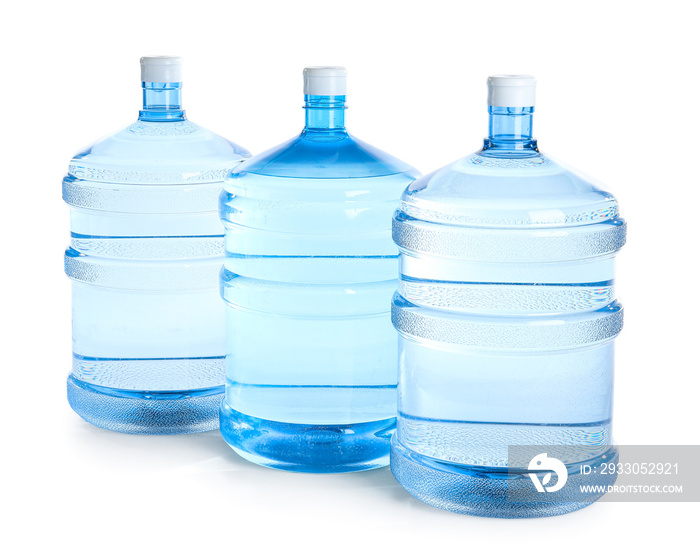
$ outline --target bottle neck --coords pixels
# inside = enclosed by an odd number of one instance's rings
[[[336,96],[304,95],[305,103],[306,119],[304,133],[345,133],[345,96]]]
[[[538,152],[537,141],[532,136],[532,126],[534,107],[503,107],[489,106],[489,136],[484,141],[483,151],[493,155],[500,155],[514,157],[524,157]]]
[[[186,120],[185,112],[181,107],[181,92],[182,82],[163,83],[159,82],[142,82],[143,92],[143,109],[139,113],[139,120],[151,122],[167,122],[182,121]]]

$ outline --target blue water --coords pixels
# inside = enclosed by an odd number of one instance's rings
[[[218,296],[218,273],[224,259],[223,229],[217,215],[218,196],[227,173],[249,155],[245,150],[187,120],[180,106],[180,84],[144,84],[144,109],[137,123],[82,150],[71,160],[68,173],[63,182],[63,198],[71,207],[71,241],[65,255],[65,269],[72,282],[73,334],[73,369],[68,381],[69,403],[84,419],[102,428],[131,433],[182,433],[215,429],[218,424],[218,408],[222,397],[224,373],[224,311]],[[163,89],[169,90],[169,106],[156,106]]]
[[[399,482],[415,496],[435,506],[463,513],[499,517],[552,515],[576,509],[588,504],[531,504],[524,508],[509,502],[505,487],[495,475],[508,467],[509,445],[580,445],[578,461],[594,461],[612,446],[613,342],[622,327],[622,309],[615,299],[614,257],[625,241],[625,222],[619,218],[617,200],[600,185],[538,152],[536,141],[513,132],[531,131],[531,126],[511,125],[507,119],[532,119],[532,108],[491,108],[491,133],[483,149],[418,180],[408,187],[395,214],[393,236],[401,251],[399,288],[393,298],[392,318],[399,335],[399,416],[392,454],[392,469]],[[494,137],[493,130],[511,131],[510,136]]]
[[[391,239],[391,216],[402,191],[418,174],[409,166],[349,135],[344,126],[344,97],[307,96],[307,125],[301,135],[239,166],[227,180],[221,199],[221,216],[226,228],[226,264],[221,276],[221,293],[227,304],[226,395],[221,414],[221,433],[237,453],[258,464],[295,471],[332,472],[360,470],[388,464],[389,440],[396,422],[396,335],[390,320],[390,299],[397,285],[398,252]]]

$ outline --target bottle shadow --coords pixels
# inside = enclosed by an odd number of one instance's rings
[[[379,493],[387,499],[404,507],[433,509],[413,497],[397,483],[388,467],[349,473],[316,474],[291,472],[264,467],[247,461],[234,452],[223,439],[218,430],[193,434],[173,435],[143,435],[125,434],[101,429],[77,419],[81,425],[75,425],[72,440],[74,448],[91,461],[96,469],[103,465],[112,468],[119,466],[134,468],[152,473],[166,472],[170,475],[211,478],[212,484],[221,486],[246,484],[283,488],[291,484],[312,484],[332,491],[336,487],[341,487],[343,492],[358,493]]]
[[[302,477],[307,479],[311,478],[324,481],[324,485],[336,481],[345,488],[350,490],[379,492],[392,501],[433,509],[409,494],[394,478],[389,467],[384,467],[357,472],[320,474],[316,473],[299,473],[274,469],[258,465],[245,460],[232,450],[220,435],[218,431],[189,435],[187,441],[197,446],[203,451],[211,455],[212,459],[218,461],[220,468],[225,466],[226,470],[236,471],[240,477],[241,470],[246,472],[256,479],[266,483],[273,479],[283,478],[287,484],[290,478]]]

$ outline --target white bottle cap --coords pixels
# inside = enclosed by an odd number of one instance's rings
[[[535,98],[536,80],[533,76],[525,75],[494,75],[488,77],[488,105],[502,107],[531,107],[535,106]]]
[[[304,95],[339,96],[346,95],[346,84],[347,72],[345,67],[335,66],[306,67],[303,72],[304,80]]]
[[[176,82],[182,82],[182,63],[183,61],[181,57],[167,56],[149,56],[140,58],[141,70],[141,82],[171,83]]]

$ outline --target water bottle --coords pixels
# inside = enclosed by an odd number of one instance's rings
[[[418,174],[412,167],[350,135],[345,128],[346,70],[339,67],[317,67],[304,69],[306,125],[300,135],[245,162],[228,176],[219,207],[226,230],[226,259],[221,278],[222,296],[227,304],[226,394],[221,409],[221,431],[225,440],[242,457],[267,467],[306,472],[337,472],[361,470],[388,465],[389,441],[396,424],[397,343],[390,319],[390,299],[396,287],[398,252],[391,239],[391,216],[403,190]]]
[[[218,408],[223,395],[225,339],[225,315],[218,293],[218,274],[223,261],[223,229],[218,218],[218,195],[227,172],[251,155],[246,150],[187,120],[181,105],[181,59],[176,57],[145,57],[141,59],[143,108],[136,123],[83,149],[71,160],[68,174],[63,181],[63,197],[71,209],[71,240],[65,255],[65,272],[72,281],[73,368],[67,384],[69,404],[83,419],[99,427],[127,433],[170,434],[213,430],[218,426]]]
[[[571,498],[581,464],[593,466],[615,453],[611,437],[614,339],[622,328],[622,309],[615,299],[613,260],[625,241],[625,222],[619,217],[617,200],[599,185],[540,153],[532,133],[536,81],[531,76],[493,76],[488,79],[490,127],[483,149],[413,182],[405,191],[393,219],[393,236],[400,249],[400,283],[393,300],[392,321],[399,333],[399,403],[397,431],[392,441],[391,462],[394,477],[414,496],[431,505],[456,512],[490,517],[537,517],[565,513],[591,503]],[[558,459],[567,470],[569,482],[560,493],[538,501],[512,499],[534,488],[528,465],[509,464],[509,446],[564,446],[575,451],[566,461]]]

